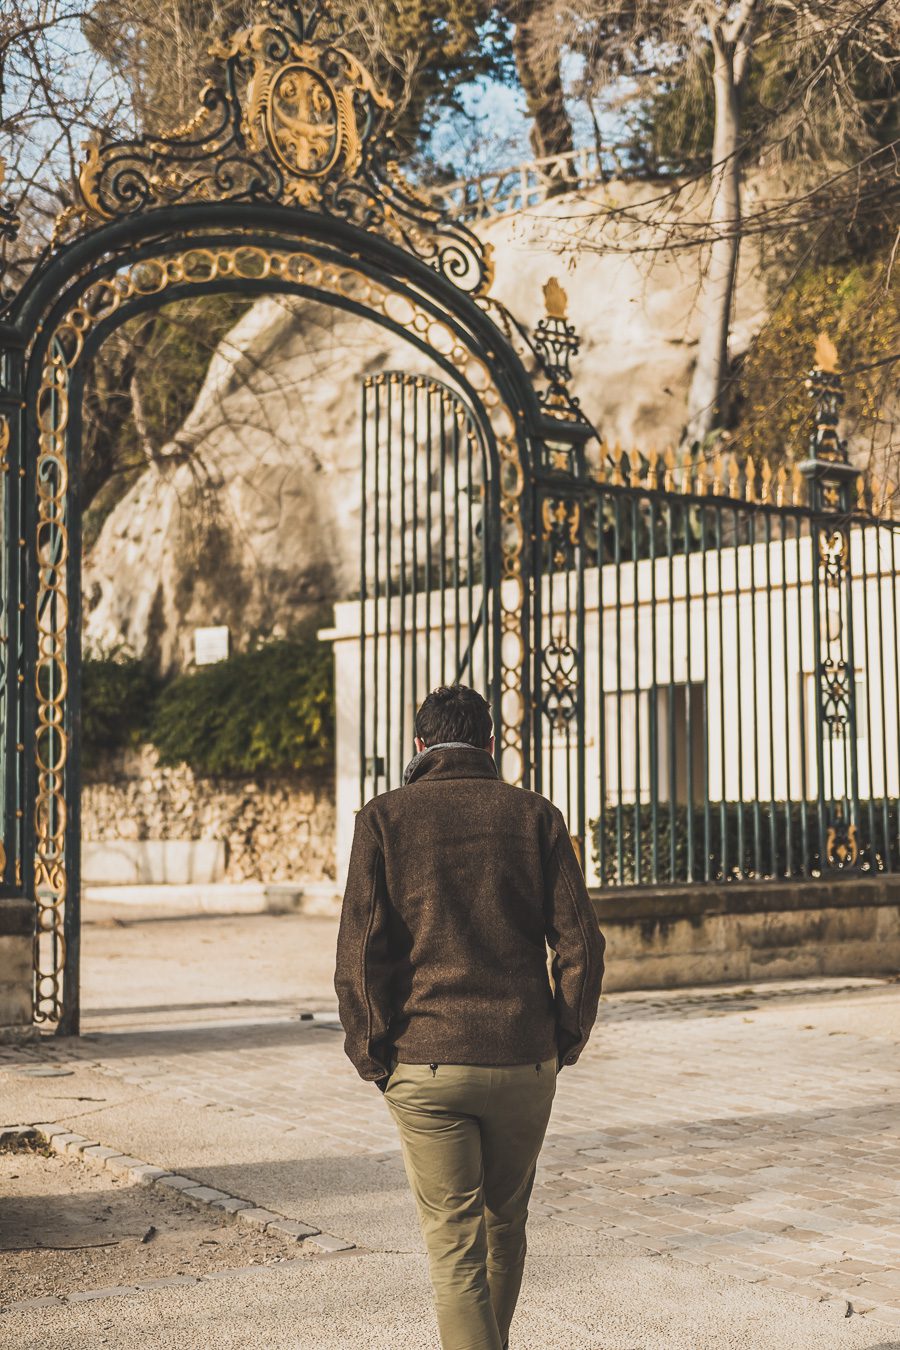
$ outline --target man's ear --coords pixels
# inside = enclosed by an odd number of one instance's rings
[[[416,736],[414,739],[415,748],[418,753],[424,752],[427,748],[424,741],[420,737]]]

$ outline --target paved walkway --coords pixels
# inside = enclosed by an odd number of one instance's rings
[[[536,1252],[580,1254],[624,1253],[692,1289],[750,1289],[795,1323],[783,1344],[834,1346],[900,1347],[900,985],[850,980],[603,998],[600,1027],[579,1067],[563,1072],[533,1204]],[[64,1120],[82,1133],[334,1233],[381,1257],[419,1254],[418,1240],[393,1130],[380,1095],[357,1080],[343,1058],[340,1030],[329,1007],[330,921],[260,918],[102,929],[93,945],[107,951],[103,974],[94,972],[98,1006],[85,1039],[3,1054],[4,1088],[25,1112],[40,1084],[30,1119]],[[684,1305],[683,1322],[659,1332],[640,1322],[641,1301],[653,1299],[653,1279],[644,1276],[622,1336],[585,1306],[559,1343],[572,1348],[732,1345],[764,1350],[782,1342],[767,1322],[686,1333],[694,1311]],[[258,949],[270,963],[261,982],[244,975],[244,1003],[230,1009],[209,999],[170,996],[183,1007],[155,1014],[145,1001],[156,955],[176,982],[202,937],[221,953],[220,974]],[[134,984],[131,1002],[122,995],[121,972],[148,932],[154,952]],[[59,1079],[32,1079],[24,1072],[37,1056],[72,1071]],[[215,979],[215,962],[206,964],[199,994]],[[114,984],[122,1006],[106,1008]]]

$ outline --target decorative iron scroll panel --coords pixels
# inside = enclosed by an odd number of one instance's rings
[[[421,375],[389,372],[364,379],[362,391],[362,497],[360,550],[359,803],[401,784],[403,767],[413,753],[415,710],[427,691],[441,684],[464,682],[484,692],[492,704],[498,748],[502,743],[500,644],[499,552],[495,487],[483,441],[473,416],[459,395],[439,380]]]
[[[543,488],[534,581],[537,642],[534,658],[537,784],[567,812],[573,836],[584,840],[588,879],[608,887],[815,877],[853,869],[869,874],[900,869],[900,533],[889,525],[859,518],[837,522],[794,499],[791,485],[770,486],[767,502],[747,500],[745,483],[700,484],[711,492],[674,491],[674,483],[647,488],[645,466],[629,480]]]

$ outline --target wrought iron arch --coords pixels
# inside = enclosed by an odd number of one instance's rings
[[[465,225],[445,219],[402,181],[394,164],[386,117],[391,106],[319,3],[307,12],[293,0],[262,0],[259,20],[211,49],[222,74],[204,89],[196,117],[176,132],[91,146],[81,172],[78,203],[62,213],[48,254],[0,314],[0,449],[3,467],[4,580],[3,789],[0,897],[29,897],[37,902],[35,1019],[77,1031],[78,703],[80,548],[78,489],[80,402],[85,361],[112,329],[133,314],[190,294],[237,290],[309,296],[361,314],[406,337],[452,378],[472,406],[497,472],[500,556],[501,756],[506,776],[524,783],[530,774],[529,604],[531,466],[537,444],[548,436],[583,435],[580,416],[538,349],[517,350],[524,333],[488,293],[492,275],[490,252]],[[539,400],[524,360],[544,370],[555,392],[551,410]]]

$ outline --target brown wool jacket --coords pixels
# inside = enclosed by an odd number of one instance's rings
[[[335,983],[348,1056],[364,1080],[386,1080],[393,1050],[401,1062],[506,1065],[541,1062],[558,1055],[561,1063],[574,1064],[585,1045],[596,1017],[603,970],[604,942],[592,910],[581,870],[560,811],[542,796],[501,782],[492,756],[476,747],[440,746],[418,757],[407,785],[374,798],[358,812],[339,933]],[[548,972],[546,944],[553,950],[553,991]]]

